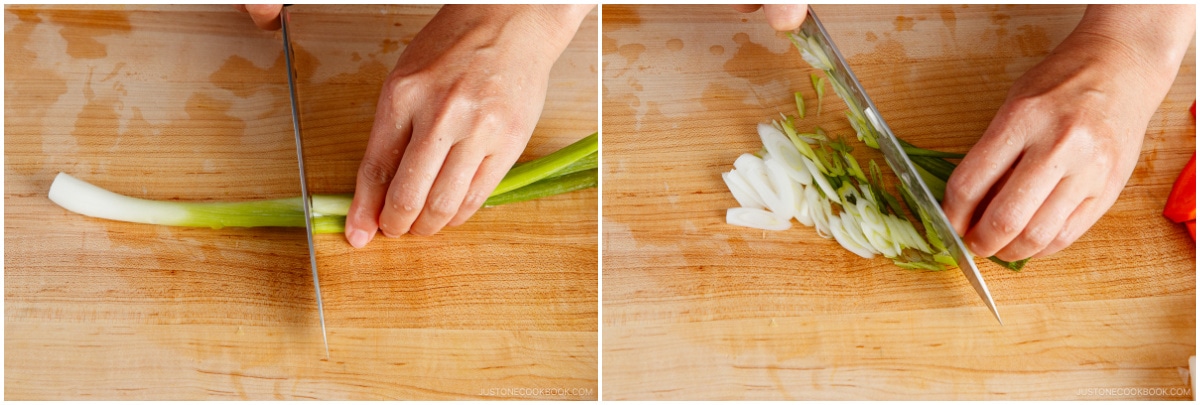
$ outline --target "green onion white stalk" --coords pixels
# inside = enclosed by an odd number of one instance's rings
[[[791,229],[793,219],[806,226],[814,227],[821,237],[834,239],[847,250],[865,258],[881,255],[891,259],[900,266],[912,268],[938,268],[945,267],[934,257],[946,254],[931,248],[910,222],[902,217],[894,198],[882,190],[877,165],[871,164],[871,176],[865,172],[850,153],[852,149],[843,142],[830,140],[821,130],[801,135],[787,119],[758,124],[758,132],[764,148],[759,155],[744,153],[735,160],[733,169],[721,175],[740,206],[727,210],[726,219],[728,224],[775,231]]]
[[[266,200],[231,202],[192,202],[148,200],[121,195],[91,184],[64,173],[59,173],[50,186],[49,199],[67,210],[87,216],[120,221],[160,225],[215,228],[234,227],[305,227],[304,212],[300,197]],[[597,186],[598,180],[598,135],[594,133],[550,155],[514,166],[483,205],[492,206],[529,200]],[[344,231],[345,219],[353,198],[353,194],[316,194],[311,197],[314,233],[340,233]]]

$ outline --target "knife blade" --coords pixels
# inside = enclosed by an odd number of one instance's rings
[[[807,17],[796,33],[802,36],[814,39],[828,58],[830,69],[826,71],[836,92],[845,100],[851,110],[858,110],[865,116],[868,130],[872,131],[878,140],[879,148],[888,164],[904,186],[909,190],[919,210],[928,215],[934,232],[944,243],[966,278],[999,322],[1003,324],[990,292],[971,254],[951,225],[940,205],[918,173],[914,164],[904,151],[898,139],[880,115],[876,107],[834,43],[829,34],[810,6]]]
[[[311,195],[308,190],[301,132],[300,115],[296,84],[296,74],[294,62],[294,54],[289,33],[289,18],[288,7],[284,6],[281,10],[280,16],[286,67],[290,94],[292,118],[298,162],[301,191],[301,202],[304,210],[308,249],[313,282],[326,356],[327,360],[329,356],[329,347],[316,259],[314,242],[311,200]]]

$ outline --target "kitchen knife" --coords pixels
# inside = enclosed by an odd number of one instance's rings
[[[877,108],[850,68],[810,6],[807,18],[795,32],[800,37],[813,39],[827,58],[820,58],[820,62],[828,62],[827,74],[832,81],[834,88],[847,103],[852,112],[859,112],[866,118],[867,130],[873,132],[886,161],[903,185],[910,191],[918,209],[928,215],[934,232],[944,243],[947,249],[972,286],[999,322],[1003,324],[989,290],[969,251],[951,225],[943,210],[903,149],[898,139],[879,114]]]
[[[280,16],[286,67],[290,94],[292,118],[298,162],[301,191],[301,201],[304,209],[307,239],[307,243],[313,282],[327,360],[329,357],[329,349],[315,253],[312,216],[311,195],[308,190],[302,142],[299,106],[296,84],[296,74],[294,62],[294,54],[289,33],[289,18],[288,7],[284,6],[281,10]]]

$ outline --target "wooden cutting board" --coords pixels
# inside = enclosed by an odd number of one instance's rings
[[[294,196],[300,193],[280,33],[258,31],[246,15],[225,6],[5,7],[5,399],[595,399],[598,394],[598,297],[597,196],[596,189],[480,211],[466,224],[431,237],[379,238],[362,250],[353,250],[340,235],[317,235],[316,244],[332,358],[325,359],[302,229],[187,229],[120,223],[83,217],[54,206],[45,196],[52,179],[60,171],[127,195],[166,200],[237,200]],[[406,46],[438,7],[390,6],[337,7],[301,5],[292,8],[311,190],[319,193],[352,192],[382,80]],[[553,70],[546,108],[522,161],[542,156],[597,130],[597,19],[593,11]]]
[[[786,39],[769,29],[761,13],[739,14],[724,6],[604,6],[602,26],[604,152],[603,227],[603,397],[614,399],[1190,399],[1181,371],[1195,352],[1196,247],[1183,228],[1164,219],[1160,213],[1173,180],[1195,151],[1195,122],[1187,110],[1196,96],[1194,43],[1169,94],[1150,122],[1140,161],[1119,200],[1101,221],[1069,249],[1014,272],[977,259],[1005,322],[999,326],[960,272],[905,271],[885,259],[863,260],[800,225],[783,232],[764,232],[724,224],[725,209],[737,205],[720,178],[739,154],[760,148],[755,124],[794,110],[792,91],[803,91],[812,115],[816,102],[807,67]],[[826,6],[814,7],[894,131],[922,147],[964,152],[979,138],[1013,81],[1057,45],[1080,19],[1083,6]],[[801,122],[852,137],[841,101],[829,91],[821,115]]]

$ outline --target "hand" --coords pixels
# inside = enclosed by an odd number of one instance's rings
[[[443,7],[403,52],[383,86],[367,148],[358,172],[355,194],[346,223],[346,237],[354,247],[363,247],[380,229],[387,238],[405,234],[432,235],[446,226],[461,225],[478,209],[522,153],[544,106],[550,68],[574,35],[591,6],[553,6],[539,5],[483,6],[449,5]]]
[[[777,31],[790,31],[799,27],[803,22],[807,14],[808,9],[806,5],[791,5],[775,4],[761,5],[754,4],[750,5],[733,5],[732,7],[736,10],[743,13],[750,13],[762,8],[769,25]]]
[[[249,14],[256,26],[265,30],[277,30],[281,27],[279,19],[283,5],[279,4],[252,4],[244,5],[238,4],[233,6],[238,10]]]
[[[1053,254],[1073,243],[1112,206],[1134,169],[1148,122],[1174,80],[1195,29],[1194,6],[1137,6],[1090,6],[1080,24],[1047,58],[1018,79],[979,142],[970,150],[949,180],[943,206],[949,219],[973,254],[1011,261]]]

